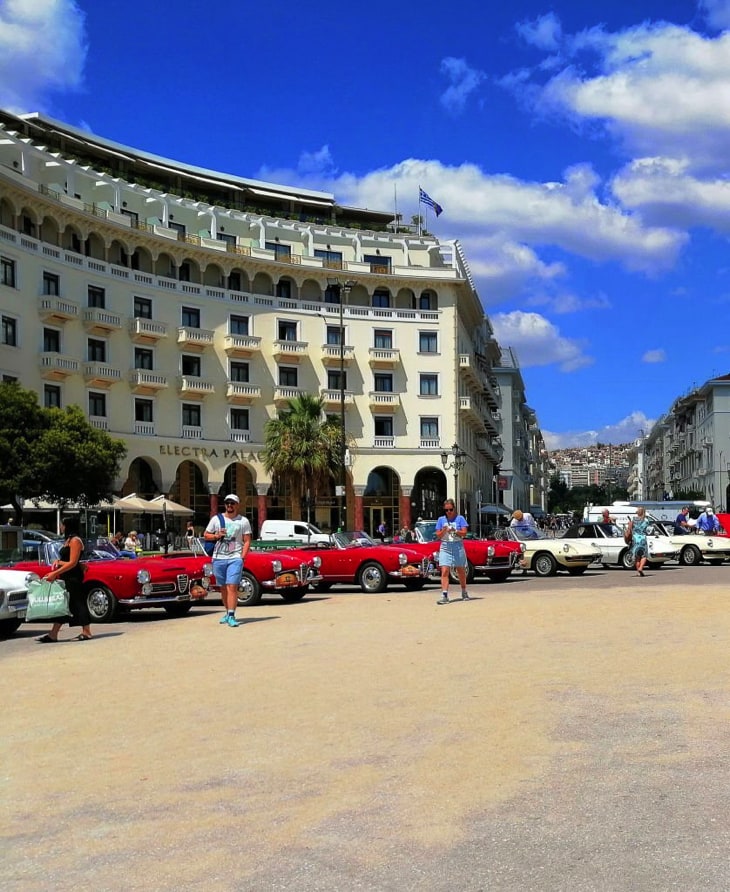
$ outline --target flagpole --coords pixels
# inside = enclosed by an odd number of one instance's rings
[[[397,183],[394,182],[394,200],[395,222],[395,231],[396,235],[399,231],[398,218],[397,191]]]
[[[418,231],[417,233],[418,237],[421,237],[422,222],[421,209],[421,205],[422,201],[421,196],[421,188],[419,185],[419,191],[418,214]]]

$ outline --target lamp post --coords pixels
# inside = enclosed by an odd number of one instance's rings
[[[348,280],[341,285],[337,278],[328,280],[328,286],[338,288],[339,304],[339,368],[340,412],[340,471],[339,484],[336,490],[338,499],[339,529],[344,530],[346,526],[346,455],[347,451],[346,440],[345,411],[345,370],[344,355],[345,341],[344,318],[344,302],[355,283]]]
[[[449,451],[445,450],[441,452],[441,459],[442,465],[445,471],[454,469],[455,487],[455,497],[458,509],[460,510],[460,505],[459,486],[458,482],[460,470],[465,466],[467,455],[455,442]]]

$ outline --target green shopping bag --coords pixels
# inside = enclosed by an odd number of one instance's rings
[[[28,583],[28,607],[26,613],[26,621],[58,619],[69,615],[69,607],[68,592],[64,583],[59,580],[52,581],[40,580],[33,580]]]

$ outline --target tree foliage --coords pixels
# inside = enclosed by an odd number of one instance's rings
[[[324,400],[306,393],[289,401],[287,409],[276,418],[268,420],[264,428],[264,447],[260,454],[265,469],[274,478],[289,484],[292,492],[305,496],[308,492],[314,499],[325,487],[329,495],[329,483],[341,467],[340,443],[341,429],[339,419],[325,418],[323,410]]]
[[[13,383],[0,385],[0,453],[3,457],[0,467],[0,501],[14,504],[16,520],[21,518],[20,497],[42,499],[63,504],[70,501],[89,506],[111,497],[113,485],[126,452],[124,443],[91,426],[78,406],[72,406],[65,409],[45,409],[39,406],[37,395]]]
[[[624,500],[628,498],[627,490],[612,484],[569,487],[557,473],[551,477],[548,493],[548,512],[558,514],[578,512],[582,514],[583,509],[587,504],[606,505],[618,500]]]

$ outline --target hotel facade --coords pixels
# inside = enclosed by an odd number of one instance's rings
[[[485,314],[459,242],[439,240],[384,213],[340,206],[332,195],[249,180],[181,164],[107,141],[42,116],[0,113],[0,376],[36,391],[43,406],[81,405],[93,425],[124,441],[128,450],[116,488],[120,494],[167,495],[193,509],[197,523],[204,522],[227,492],[237,492],[256,530],[266,517],[306,518],[325,527],[336,527],[343,510],[347,527],[375,531],[382,519],[393,530],[438,513],[445,496],[457,496],[462,510],[473,517],[481,504],[498,499],[513,508],[543,503],[547,486],[536,417],[523,397],[508,400],[509,425],[504,426],[500,370],[503,354]],[[266,423],[300,393],[322,396],[326,412],[344,418],[347,439],[345,496],[333,478],[331,491],[308,498],[269,478],[259,458]],[[502,475],[503,431],[521,430],[519,443],[509,443],[510,475]],[[511,351],[503,380],[515,380],[516,359]]]

